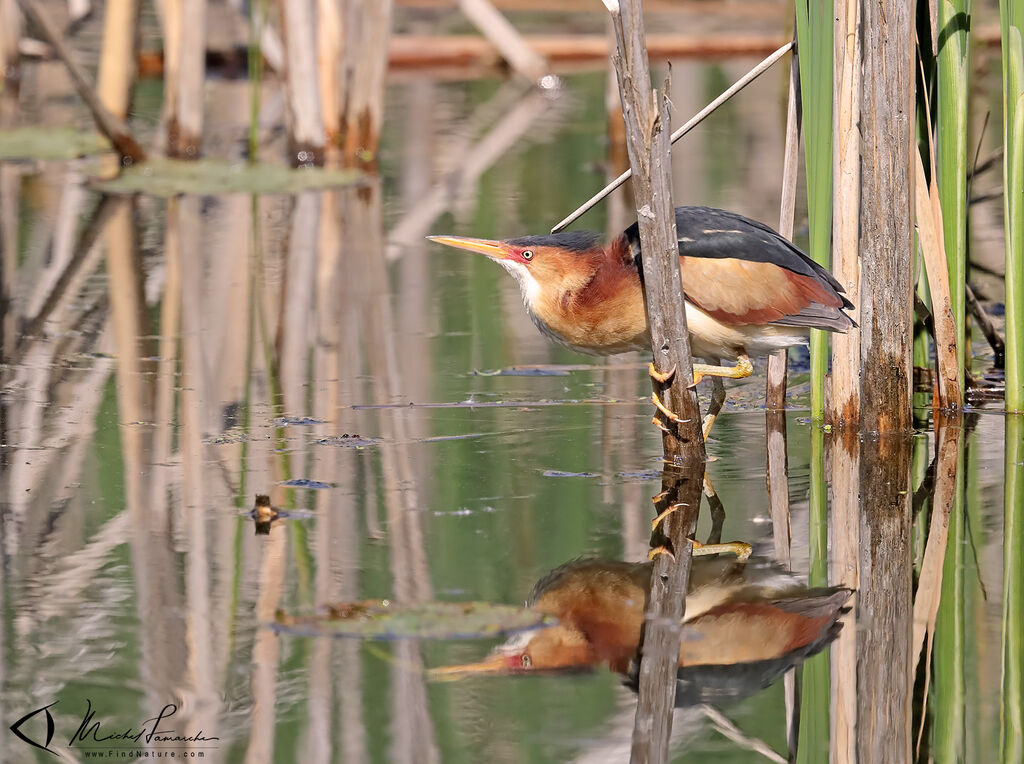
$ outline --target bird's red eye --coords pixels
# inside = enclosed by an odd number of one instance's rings
[[[534,252],[531,250],[524,250],[521,254],[522,258],[527,261],[532,260],[534,256]]]

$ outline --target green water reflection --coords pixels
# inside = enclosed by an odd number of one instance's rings
[[[137,726],[171,701],[179,706],[175,724],[220,738],[205,758],[218,761],[620,761],[627,755],[635,698],[609,671],[558,677],[482,677],[444,684],[426,681],[423,668],[478,660],[494,641],[368,644],[277,634],[263,627],[277,611],[354,599],[523,601],[543,573],[582,554],[637,561],[646,557],[653,495],[659,491],[660,439],[649,423],[644,358],[589,359],[551,345],[531,326],[512,281],[492,263],[432,247],[422,235],[441,232],[496,237],[542,231],[604,183],[603,76],[571,76],[561,100],[526,102],[506,146],[494,136],[524,97],[495,82],[439,83],[422,78],[392,86],[381,181],[365,189],[253,198],[243,195],[121,200],[125,225],[114,222],[78,263],[70,255],[96,199],[72,164],[0,164],[4,261],[2,524],[1,761],[32,760],[32,751],[5,732],[20,716],[56,700],[54,749],[64,750],[90,699],[105,727]],[[982,413],[966,433],[944,564],[922,750],[941,760],[1020,760],[1020,549],[1002,530],[1020,526],[1022,467],[1020,422]],[[781,79],[768,77],[698,130],[678,151],[677,201],[723,205],[769,222],[774,216],[782,150],[764,111],[778,109]],[[774,549],[766,490],[761,375],[734,387],[711,440],[709,473],[726,512],[722,538],[748,540],[763,555]],[[805,355],[795,358],[787,429],[793,569],[819,586],[827,579],[832,437],[807,425]],[[834,740],[829,655],[823,652],[802,670],[801,759],[819,761]],[[788,737],[783,683],[721,708],[744,737],[785,753]],[[675,760],[756,761],[749,745],[721,735],[698,708],[677,712]],[[672,100],[680,115],[693,111],[746,64],[677,65]],[[296,514],[262,537],[245,514],[258,492]],[[73,267],[38,337],[18,334]],[[921,686],[908,707],[915,742],[924,698]],[[933,437],[915,438],[919,465],[930,463]],[[320,481],[322,489],[284,487],[291,478]],[[467,155],[480,160],[473,173],[453,174]],[[542,364],[549,374],[492,374]],[[500,148],[488,156],[475,152],[489,135]],[[598,209],[584,223],[603,229],[605,213]],[[705,512],[696,536],[706,539],[712,524]],[[46,735],[41,716],[30,727],[34,740]],[[917,533],[930,527],[925,503]],[[360,435],[358,448],[339,436]]]

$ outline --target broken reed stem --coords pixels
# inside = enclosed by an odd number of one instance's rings
[[[792,240],[794,225],[801,124],[799,98],[799,54],[794,50],[791,59],[783,169],[780,211],[779,233],[785,238]],[[782,348],[770,354],[768,358],[765,407],[767,411],[784,412],[786,403],[788,349]]]
[[[765,72],[793,47],[793,42],[787,42],[767,57],[679,128],[672,133],[670,142],[674,143],[693,129],[722,105]],[[556,233],[564,229],[592,208],[632,176],[632,168],[623,173],[551,229],[551,233]]]
[[[286,50],[286,86],[289,120],[289,161],[294,166],[321,166],[324,160],[325,137],[320,102],[317,72],[315,29],[315,14],[313,0],[281,0],[281,11]]]
[[[177,23],[181,25],[175,40],[178,49],[175,53],[176,69],[173,79],[169,76],[165,77],[166,89],[165,95],[167,126],[167,154],[172,157],[194,160],[199,158],[203,126],[203,120],[206,41],[206,0],[169,0],[165,5],[169,19],[173,7]]]
[[[657,393],[678,418],[674,421],[663,417],[665,463],[683,469],[664,472],[662,499],[679,508],[660,525],[669,533],[662,546],[673,554],[658,554],[652,571],[651,588],[640,654],[638,698],[631,754],[631,762],[667,762],[675,697],[681,626],[690,571],[691,546],[687,539],[695,525],[700,503],[702,478],[705,458],[696,393],[688,387],[692,378],[692,359],[684,312],[674,207],[671,194],[670,117],[667,95],[652,98],[642,10],[639,0],[626,0],[620,4],[607,0],[618,49],[614,60],[626,127],[627,149],[633,173],[633,186],[644,265],[644,296],[656,369],[665,381],[652,380]]]
[[[857,311],[860,303],[859,220],[860,196],[860,135],[859,131],[860,99],[860,3],[855,0],[835,0],[833,79],[834,102],[833,119],[833,170],[832,271]],[[851,328],[845,333],[831,336],[831,374],[828,419],[835,426],[854,425],[860,421],[860,347],[859,328]]]
[[[347,165],[376,171],[383,111],[384,85],[388,62],[388,44],[391,26],[392,0],[355,0],[350,4],[345,21],[346,40],[343,45],[341,86],[346,89],[338,99],[344,106],[340,127],[343,161]]]
[[[514,71],[533,84],[537,84],[547,73],[549,69],[547,61],[532,49],[515,28],[488,0],[459,0],[459,7],[462,12],[499,52],[502,57]]]
[[[914,22],[911,4],[905,0],[883,8],[871,3],[862,5],[861,172],[860,246],[861,260],[861,427],[866,430],[880,433],[909,431],[911,427],[911,374],[913,282],[910,258],[913,251],[912,208],[913,121],[906,117],[914,111]]]
[[[957,321],[954,305],[951,301],[947,256],[943,238],[943,213],[934,174],[930,185],[925,177],[924,166],[919,151],[915,149],[915,205],[919,243],[924,262],[932,299],[932,311],[934,327],[938,386],[939,408],[945,411],[958,410],[962,405],[960,378],[962,371],[958,362]],[[932,168],[936,166],[932,155]],[[926,124],[923,129],[931,131]]]
[[[131,134],[127,126],[121,118],[111,113],[89,85],[82,70],[75,62],[62,36],[47,16],[36,0],[17,0],[26,17],[32,21],[50,45],[67,70],[75,90],[88,107],[99,130],[110,142],[122,158],[135,162],[143,162],[146,158],[145,152]]]

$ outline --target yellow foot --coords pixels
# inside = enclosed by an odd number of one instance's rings
[[[748,377],[753,373],[753,366],[748,356],[743,355],[739,357],[735,366],[719,366],[704,364],[694,364],[693,369],[694,373],[693,386],[697,385],[705,376],[712,376],[737,379]]]
[[[656,530],[663,520],[678,509],[682,504],[675,503],[671,505],[652,520],[652,532]],[[659,497],[655,497],[656,502]]]
[[[692,554],[694,556],[700,556],[724,553],[732,553],[736,555],[738,559],[743,560],[747,559],[752,553],[752,546],[744,542],[733,542],[714,544],[702,544],[694,540]]]
[[[674,366],[667,372],[663,373],[658,372],[653,362],[649,362],[649,376],[659,384],[665,385],[669,384],[675,375],[676,371],[676,367]]]
[[[652,393],[651,399],[653,403],[658,410],[667,420],[677,424],[687,421],[680,418],[663,403],[657,393]]]
[[[651,549],[648,554],[648,559],[652,560],[659,555],[666,555],[673,560],[676,559],[673,553],[663,546],[659,546]]]

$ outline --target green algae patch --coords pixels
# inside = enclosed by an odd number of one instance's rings
[[[302,635],[342,637],[376,640],[415,639],[452,639],[493,638],[554,624],[554,619],[530,608],[481,602],[433,602],[405,605],[384,600],[366,600],[328,605],[309,615],[290,615],[279,611],[272,626],[275,630]]]
[[[22,127],[9,130],[0,130],[0,161],[23,160],[71,160],[79,157],[96,155],[112,152],[109,143],[99,135],[91,131],[66,128]]]
[[[164,197],[186,194],[196,195],[245,194],[290,194],[348,186],[362,182],[363,176],[359,171],[316,168],[294,169],[280,165],[264,164],[252,165],[214,160],[185,161],[153,158],[145,163],[125,169],[117,178],[95,182],[92,187],[107,193],[128,194],[141,193]]]

